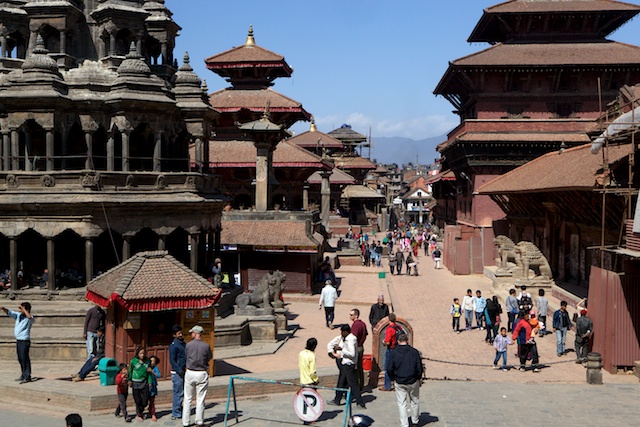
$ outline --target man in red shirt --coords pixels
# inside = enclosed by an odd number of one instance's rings
[[[396,317],[395,313],[390,313],[388,317],[390,322],[385,331],[385,338],[383,343],[387,348],[385,355],[385,365],[389,357],[391,350],[395,348],[397,344],[396,331],[401,327],[396,324]],[[384,391],[392,391],[393,389],[391,384],[391,380],[387,374],[385,368],[384,386],[378,389]]]
[[[526,363],[527,357],[531,352],[533,372],[540,372],[537,349],[535,341],[532,336],[532,327],[529,321],[529,312],[524,311],[519,314],[520,321],[519,319],[513,332],[512,338],[513,342],[517,340],[519,352],[520,366],[519,370],[523,372],[526,370]]]
[[[355,335],[357,339],[357,352],[356,373],[356,377],[361,389],[364,385],[364,373],[362,364],[364,348],[364,343],[368,334],[366,324],[359,319],[360,312],[358,308],[353,308],[349,314],[350,318],[353,322],[351,326],[351,333]]]

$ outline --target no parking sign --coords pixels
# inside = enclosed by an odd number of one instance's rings
[[[296,394],[294,398],[294,409],[297,416],[303,421],[311,422],[312,421],[316,421],[322,413],[324,408],[324,402],[321,396],[315,389],[307,388],[301,388]]]

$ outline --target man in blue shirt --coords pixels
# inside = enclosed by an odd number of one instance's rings
[[[473,299],[475,308],[476,322],[477,328],[480,330],[484,330],[484,310],[486,306],[486,301],[482,298],[481,291],[477,289],[476,295]]]
[[[23,302],[19,307],[19,312],[10,310],[4,307],[0,307],[4,312],[15,320],[14,334],[16,339],[16,346],[18,359],[20,364],[22,373],[20,377],[15,380],[23,384],[31,381],[31,364],[29,356],[30,344],[30,332],[34,319],[30,312],[32,305],[28,302]]]
[[[185,350],[186,344],[183,335],[182,327],[179,325],[174,325],[172,329],[173,337],[174,338],[169,348],[172,381],[173,385],[173,394],[171,420],[182,419],[182,411],[184,391],[184,377],[186,369],[186,354]]]

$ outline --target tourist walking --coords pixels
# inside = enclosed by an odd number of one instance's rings
[[[192,401],[195,395],[196,403],[195,422],[196,426],[200,426],[204,425],[204,420],[205,400],[208,387],[209,379],[208,371],[210,362],[213,356],[210,346],[201,339],[205,329],[199,325],[195,325],[189,331],[193,339],[185,346],[186,360],[186,371],[184,379],[184,396],[182,416],[182,425],[186,427],[190,425],[190,417]]]
[[[136,350],[135,356],[131,361],[129,365],[129,373],[128,378],[132,389],[134,401],[136,406],[136,419],[139,421],[143,421],[144,411],[148,404],[150,377],[152,370],[149,358],[146,357],[146,350],[142,347],[138,347]]]
[[[464,311],[465,323],[465,330],[471,330],[473,321],[473,314],[475,310],[474,304],[474,300],[471,289],[467,289],[467,294],[463,297],[462,306],[462,310]]]
[[[95,305],[87,311],[85,317],[83,337],[86,341],[87,359],[90,359],[95,354],[94,348],[98,339],[98,329],[101,328],[104,330],[105,322],[105,313],[101,306]]]
[[[331,354],[335,358],[339,360],[341,367],[341,374],[339,378],[338,388],[350,388],[352,394],[356,401],[358,407],[366,410],[366,406],[362,397],[360,387],[356,378],[357,348],[357,337],[351,332],[351,328],[348,324],[343,324],[340,329],[341,331],[339,344],[335,345]],[[335,398],[326,403],[333,405],[339,405],[344,392],[336,391]]]
[[[173,392],[171,418],[173,420],[182,419],[182,412],[184,392],[184,379],[186,368],[186,344],[183,335],[182,327],[179,325],[172,326],[173,340],[169,347],[169,353],[171,369],[171,376],[173,387]]]
[[[494,369],[499,369],[498,366],[499,359],[502,358],[503,360],[502,369],[507,371],[507,346],[513,344],[513,342],[509,336],[507,335],[507,331],[505,327],[501,327],[500,330],[500,335],[496,336],[493,342],[493,345],[496,350],[496,354],[493,363]]]
[[[459,334],[460,332],[460,326],[461,308],[458,298],[454,298],[453,303],[450,309],[450,314],[452,318],[452,327],[453,331]]]
[[[319,309],[322,309],[324,306],[326,326],[331,329],[333,329],[334,313],[335,302],[338,296],[335,288],[330,280],[326,280],[325,285],[322,290],[320,295],[319,302]]]
[[[484,312],[486,305],[486,301],[482,298],[481,291],[477,289],[475,298],[473,298],[477,329],[484,330]]]
[[[588,351],[589,342],[593,329],[593,324],[591,320],[587,315],[587,310],[583,308],[580,312],[580,317],[576,320],[575,341],[576,359],[576,363],[581,363],[585,362]]]
[[[372,331],[381,319],[388,316],[390,312],[389,307],[384,301],[384,295],[380,294],[377,299],[377,303],[372,305],[370,311],[369,315],[369,319]]]
[[[397,345],[386,360],[385,366],[385,370],[395,385],[396,397],[399,410],[400,423],[402,427],[408,427],[410,421],[412,425],[418,425],[419,419],[419,393],[423,371],[422,361],[419,352],[408,344],[408,338],[406,334],[400,333],[397,340]]]
[[[300,384],[303,386],[312,385],[316,385],[319,383],[319,379],[317,375],[316,361],[315,350],[317,346],[317,338],[308,338],[305,349],[300,352],[298,357],[300,378]]]
[[[388,262],[391,276],[392,275],[393,275],[395,270],[396,264],[396,254],[390,249],[388,256]]]
[[[516,297],[516,290],[512,288],[509,291],[509,295],[506,300],[505,304],[507,312],[508,318],[507,331],[510,332],[513,330],[515,321],[519,310],[518,305],[518,301]]]
[[[557,356],[560,357],[566,353],[566,339],[567,331],[572,328],[572,323],[567,310],[567,302],[563,300],[560,304],[560,309],[555,311],[553,317],[553,328],[556,335],[556,348]]]
[[[536,301],[536,306],[538,314],[538,319],[541,324],[539,335],[540,337],[544,337],[547,333],[547,322],[548,306],[549,302],[547,298],[545,297],[545,293],[544,289],[539,289],[538,294],[539,295]]]
[[[520,362],[520,366],[519,370],[524,372],[526,369],[526,361],[531,355],[533,371],[536,372],[540,372],[538,365],[539,360],[538,359],[537,349],[535,346],[535,341],[532,336],[532,328],[529,322],[529,312],[521,312],[519,315],[519,320],[514,329],[512,336],[512,340],[517,340],[519,348],[518,354]]]
[[[397,343],[397,335],[402,332],[402,328],[395,323],[397,319],[395,313],[390,313],[388,317],[390,322],[387,327],[385,331],[385,336],[383,344],[386,348],[385,357],[385,361],[389,358],[390,352],[396,347]],[[392,382],[385,369],[384,382],[384,386],[378,389],[381,391],[392,391]]]
[[[21,376],[15,380],[23,384],[31,381],[31,372],[30,349],[30,332],[35,319],[31,314],[31,304],[28,302],[23,302],[18,307],[18,311],[13,311],[4,307],[0,307],[7,315],[15,320],[14,333],[16,341],[16,348],[17,356],[21,369]]]
[[[368,333],[366,325],[363,321],[359,319],[360,313],[359,309],[353,308],[349,314],[351,321],[352,319],[351,333],[356,336],[357,342],[356,378],[361,390],[364,385],[364,371],[362,365],[364,350],[364,343],[366,340]]]
[[[118,400],[118,405],[115,411],[115,418],[124,417],[125,422],[131,422],[131,420],[128,416],[127,409],[128,387],[128,366],[122,362],[119,366],[119,372],[116,376],[115,381]]]
[[[402,269],[404,262],[405,259],[404,254],[402,248],[400,248],[396,253],[396,271],[397,275],[401,275]]]
[[[441,252],[438,246],[437,245],[435,249],[433,252],[434,268],[436,269],[440,269],[441,267]]]

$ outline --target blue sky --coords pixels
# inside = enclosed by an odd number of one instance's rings
[[[294,71],[291,78],[277,80],[273,89],[302,103],[305,109],[313,114],[320,131],[329,132],[344,123],[350,123],[355,131],[377,137],[398,136],[421,139],[443,134],[458,123],[458,117],[451,113],[453,107],[441,97],[435,97],[432,92],[452,60],[486,48],[487,44],[470,44],[466,41],[485,8],[497,4],[500,0],[366,0],[320,0],[225,1],[205,0],[165,0],[182,30],[174,53],[181,65],[183,51],[189,51],[193,68],[207,82],[210,92],[229,86],[226,81],[206,69],[203,59],[244,43],[249,25],[253,25],[257,45],[283,55]],[[611,35],[610,39],[635,44],[640,43],[638,22],[640,18],[636,18]],[[309,123],[300,123],[291,128],[298,133],[308,130]]]

